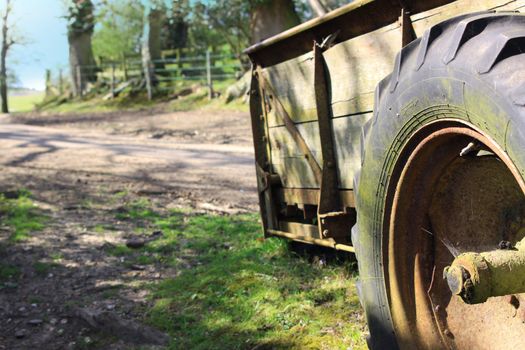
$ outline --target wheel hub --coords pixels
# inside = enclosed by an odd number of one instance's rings
[[[391,215],[387,222],[388,237],[384,244],[387,291],[394,325],[400,348],[490,348],[525,347],[525,326],[515,315],[517,310],[502,297],[495,297],[482,304],[468,306],[461,299],[471,300],[478,292],[485,296],[496,295],[492,290],[481,293],[483,285],[471,283],[480,277],[475,274],[480,271],[469,268],[464,264],[454,264],[455,259],[467,252],[479,254],[496,251],[501,241],[507,241],[514,245],[524,237],[525,200],[523,180],[503,151],[490,139],[467,125],[450,122],[439,122],[418,131],[405,148],[406,161],[398,161],[399,178],[392,192]],[[453,266],[445,272],[445,280],[441,275],[447,266]],[[524,295],[517,295],[516,299],[525,301]],[[499,334],[511,335],[503,340]]]

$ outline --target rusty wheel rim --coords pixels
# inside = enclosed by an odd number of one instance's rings
[[[502,240],[517,242],[525,235],[525,184],[512,162],[494,141],[471,126],[453,121],[440,121],[420,129],[407,143],[400,155],[391,182],[396,184],[390,191],[385,222],[384,263],[387,290],[394,327],[400,348],[508,348],[512,347],[525,348],[525,295],[518,295],[511,300],[507,297],[490,298],[486,303],[478,305],[466,305],[451,293],[442,277],[443,268],[453,260],[455,255],[464,251],[478,252],[495,249]],[[469,144],[472,152],[460,156]]]

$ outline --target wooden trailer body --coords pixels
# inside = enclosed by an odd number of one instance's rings
[[[354,178],[361,166],[363,129],[369,127],[374,118],[375,87],[389,74],[396,74],[396,60],[404,59],[397,52],[417,37],[423,37],[422,44],[433,35],[427,30],[437,23],[462,14],[480,11],[519,11],[525,7],[524,0],[431,0],[425,1],[357,0],[322,17],[307,22],[251,47],[246,51],[253,64],[253,76],[250,92],[250,106],[255,152],[259,197],[265,235],[283,236],[294,240],[352,251],[351,229],[356,220],[354,186]],[[375,196],[374,192],[360,195]]]

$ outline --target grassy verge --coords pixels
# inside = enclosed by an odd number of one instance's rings
[[[355,269],[350,262],[327,264],[313,263],[289,250],[285,241],[277,239],[262,240],[257,215],[216,216],[212,215],[192,215],[183,211],[172,211],[164,216],[150,210],[144,201],[137,201],[116,215],[121,220],[133,220],[140,227],[163,230],[162,238],[152,242],[137,252],[123,246],[113,247],[111,254],[126,255],[130,264],[161,264],[170,266],[181,273],[176,276],[148,286],[155,306],[145,312],[148,322],[169,333],[173,339],[171,349],[329,349],[365,348],[364,335],[365,326],[355,289]]]
[[[199,90],[189,95],[173,99],[170,96],[158,97],[151,101],[147,99],[145,92],[131,96],[127,96],[123,95],[111,100],[103,100],[101,95],[93,96],[86,96],[85,98],[68,100],[61,98],[52,99],[42,104],[38,110],[57,113],[81,113],[85,112],[96,113],[126,110],[130,111],[150,108],[156,106],[161,106],[166,112],[177,111],[184,111],[200,109],[227,110],[239,110],[248,111],[248,105],[240,101],[233,101],[226,104],[223,98],[208,99],[208,93],[206,87],[201,87]],[[224,81],[215,83],[214,88],[218,93],[222,93],[235,81]],[[188,86],[181,86],[181,90]]]
[[[0,194],[0,220],[2,224],[7,226],[10,232],[9,240],[13,242],[20,241],[27,239],[30,233],[34,231],[42,230],[45,227],[46,217],[38,212],[34,204],[30,198],[30,192],[23,190],[21,190],[16,193],[12,194],[11,193],[8,199],[4,194]]]

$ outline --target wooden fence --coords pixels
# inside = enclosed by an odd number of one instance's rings
[[[130,86],[137,90],[146,90],[150,99],[155,92],[174,92],[181,86],[181,82],[200,82],[208,87],[210,99],[215,95],[213,87],[214,82],[238,78],[250,67],[241,63],[235,55],[213,54],[208,50],[204,55],[189,56],[178,58],[166,58],[155,60],[143,60],[139,57],[124,59],[120,61],[106,61],[90,66],[77,66],[75,73],[77,78],[73,81],[86,81],[85,77],[91,76],[98,86],[107,86],[110,96],[114,97],[124,89]],[[77,90],[81,95],[86,92],[86,86],[78,86]],[[83,79],[77,79],[82,75]]]

